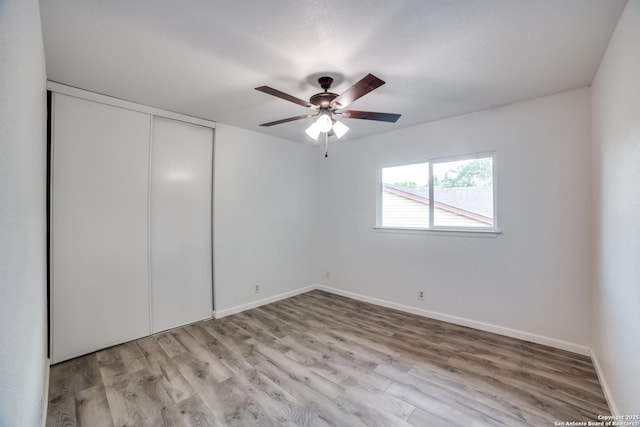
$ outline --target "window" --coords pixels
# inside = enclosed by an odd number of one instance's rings
[[[434,160],[429,162],[382,168],[379,203],[378,226],[386,228],[429,229],[483,231],[496,230],[494,181],[495,171],[493,153],[442,160]]]

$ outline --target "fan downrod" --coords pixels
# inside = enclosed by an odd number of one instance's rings
[[[319,86],[325,91],[314,95],[310,99],[310,103],[321,109],[329,109],[331,101],[332,101],[339,95],[328,91],[331,87],[334,80],[332,77],[327,76],[323,76],[318,79]]]
[[[332,77],[327,76],[323,76],[318,79],[318,82],[321,88],[326,92],[330,89],[334,80]]]

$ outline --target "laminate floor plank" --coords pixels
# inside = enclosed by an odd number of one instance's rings
[[[98,427],[109,427],[114,426],[112,415],[113,413],[111,405],[109,403],[105,387],[103,384],[87,388],[76,394],[76,402],[75,402],[77,421],[77,425],[92,425]]]
[[[408,421],[412,426],[417,427],[422,427],[426,426],[433,427],[459,427],[462,425],[458,423],[457,424],[456,420],[448,415],[444,415],[441,417],[425,411],[419,408],[417,408],[412,414]]]
[[[345,412],[356,418],[363,424],[370,427],[383,427],[387,426],[402,427],[412,427],[404,418],[400,418],[385,408],[371,402],[371,399],[362,399],[351,390],[347,390],[335,399],[335,404]],[[405,403],[409,407],[410,405]]]
[[[249,339],[247,343],[254,346],[256,350],[265,356],[269,362],[282,371],[287,373],[291,379],[305,384],[310,388],[332,399],[344,391],[344,389],[326,378],[311,371],[301,364],[281,353],[261,343],[254,339]]]
[[[390,354],[383,349],[375,349],[368,346],[366,342],[363,345],[361,340],[351,341],[348,337],[337,335],[331,331],[326,334],[320,333],[317,334],[320,339],[325,341],[330,346],[343,354],[353,355],[355,359],[371,365],[376,365],[380,363],[385,363],[407,371],[412,368],[412,363],[394,354]]]
[[[49,396],[48,408],[46,425],[50,427],[74,427],[78,425],[78,422],[76,416],[75,393],[68,390],[62,391],[55,389],[56,386],[50,383],[50,390],[53,389],[58,391],[55,396]]]
[[[206,348],[209,352],[217,357],[220,363],[226,370],[229,374],[235,376],[248,374],[255,369],[253,364],[245,359],[244,354],[249,353],[249,346],[244,343],[230,347],[225,342],[212,335],[202,324],[197,324],[193,325],[189,325],[188,332]],[[244,349],[244,353],[237,350]]]
[[[547,395],[548,391],[539,390],[526,384],[515,382],[504,376],[489,376],[476,373],[469,369],[457,369],[457,380],[464,383],[471,384],[476,390],[480,390],[494,396],[493,402],[504,402],[504,406],[508,406],[512,408],[510,412],[518,415],[526,421],[522,424],[534,426],[553,424],[552,420],[564,419],[555,414],[552,409],[566,405],[563,401],[554,401],[553,397]],[[410,374],[429,382],[433,382],[433,376],[428,371],[426,372],[417,367]],[[472,398],[477,396],[469,394]]]
[[[254,347],[245,343],[251,337],[247,337],[239,340],[226,334],[221,333],[217,328],[214,328],[211,322],[203,322],[198,325],[220,343],[216,350],[224,352],[222,363],[226,365],[230,370],[239,373],[246,369],[251,369],[266,359],[265,357],[256,351]]]
[[[164,389],[176,409],[178,415],[180,415],[184,425],[195,427],[208,426],[221,426],[224,424],[214,416],[201,398],[195,391],[191,385],[179,371],[176,365],[172,362],[167,353],[163,349],[167,347],[161,345],[159,340],[152,336],[138,340],[139,345],[149,363],[151,371],[154,373],[157,379]]]
[[[343,357],[335,352],[329,350],[328,347],[319,347],[316,342],[312,340],[308,342],[305,337],[289,336],[282,339],[291,349],[285,355],[300,363],[304,366],[338,384],[349,381],[355,381],[355,378],[359,379],[372,377],[365,383],[372,384],[376,376],[372,374],[371,369],[366,365],[354,360],[352,357]],[[379,381],[375,384],[382,390],[389,385],[385,382]]]
[[[325,422],[332,426],[361,426],[365,425],[357,416],[345,411],[337,405],[335,400],[327,396],[325,392],[310,387],[305,378],[290,374],[284,371],[278,366],[270,361],[259,364],[258,369],[262,372],[274,382],[282,387],[290,395],[295,396],[298,410],[306,413],[306,419],[320,418]],[[336,397],[340,396],[339,392]]]
[[[297,425],[291,420],[300,418],[292,407],[291,402],[295,400],[256,369],[254,364],[249,363],[244,357],[242,352],[234,352],[222,342],[208,332],[203,323],[189,326],[188,330],[191,334],[208,348],[214,348],[223,362],[233,373],[234,377],[262,409],[274,425],[284,426],[291,425]],[[251,346],[243,344],[243,348]]]
[[[133,373],[148,368],[148,362],[139,346],[137,341],[131,341],[118,346],[120,353],[120,358],[125,367],[127,373]]]
[[[407,420],[416,407],[404,400],[398,398],[392,394],[381,391],[375,388],[370,388],[364,387],[359,383],[352,384],[342,383],[345,390],[342,396],[347,395],[352,400],[359,402],[365,402],[370,406],[377,408],[384,408],[384,414],[378,416],[384,418],[389,415],[395,419]]]
[[[474,371],[478,375],[483,375],[491,378],[501,384],[501,387],[510,388],[514,394],[526,394],[537,402],[549,407],[553,407],[557,403],[564,405],[570,404],[576,406],[582,405],[585,401],[579,389],[573,389],[573,395],[570,391],[568,394],[566,388],[554,388],[554,382],[550,383],[539,377],[534,376],[524,371],[511,370],[507,368],[501,369],[493,365],[481,364],[470,358],[457,356],[451,358],[450,362],[451,366],[462,368]],[[598,405],[595,409],[596,414],[602,411],[606,411],[606,404]]]
[[[49,405],[47,417],[47,426],[63,426],[68,427],[82,425],[79,417],[87,412],[86,407],[94,408],[99,419],[103,411],[94,404],[96,400],[92,398],[93,393],[85,391],[102,385],[101,373],[95,353],[81,358],[76,358],[57,364],[56,369],[52,369],[50,373],[50,380]],[[109,411],[107,400],[101,402],[106,405],[106,411]]]
[[[120,347],[118,346],[114,346],[98,352],[93,355],[97,362],[99,367],[99,371],[104,385],[111,385],[114,379],[122,376],[126,374],[127,368],[124,363],[121,356]],[[80,360],[83,358],[73,359],[76,360]]]
[[[115,426],[139,426],[150,425],[166,427],[172,426],[181,427],[185,426],[166,391],[159,380],[150,369],[145,368],[113,379],[112,384],[106,387],[106,396]]]
[[[501,390],[488,390],[482,386],[479,387],[462,383],[467,377],[457,378],[454,383],[441,375],[432,372],[428,376],[422,375],[424,371],[414,369],[407,374],[403,374],[392,386],[409,386],[429,396],[437,396],[437,400],[456,403],[452,407],[479,422],[482,421],[486,425],[504,425],[509,426],[534,425],[546,425],[550,422],[548,418],[538,416],[535,406],[524,405],[518,399],[508,395],[501,394]],[[387,392],[394,393],[390,388]]]
[[[216,382],[221,382],[231,378],[232,374],[221,361],[216,354],[209,351],[203,346],[190,334],[186,328],[182,328],[172,333],[176,339],[189,351],[173,358],[175,360],[185,361],[188,363],[193,363],[198,366],[197,373],[201,378],[205,376],[212,379]]]
[[[134,426],[218,427],[227,426],[309,426],[314,427],[373,426],[548,427],[559,421],[591,421],[610,413],[591,360],[586,356],[385,308],[320,291],[313,291],[220,319],[205,320],[63,362],[51,367],[47,426],[129,427]]]
[[[264,328],[260,323],[249,314],[244,312],[232,316],[231,322],[243,330],[252,338],[259,338],[260,340],[273,346],[277,346],[278,338],[270,331]]]
[[[57,364],[55,370],[50,373],[50,384],[54,385],[56,390],[61,393],[66,392],[79,392],[90,387],[102,384],[101,371],[95,353],[82,358],[76,358]]]
[[[524,391],[512,388],[491,377],[480,376],[453,368],[446,370],[434,366],[428,367],[422,366],[411,369],[409,379],[403,382],[414,385],[414,381],[418,381],[417,388],[422,384],[432,384],[439,385],[444,388],[456,390],[456,386],[451,384],[457,384],[457,389],[464,388],[464,394],[470,401],[487,407],[491,407],[503,412],[506,418],[516,420],[510,424],[517,425],[533,426],[546,425],[551,422],[549,416],[545,416],[544,404]]]
[[[224,383],[219,383],[208,371],[206,362],[203,362],[186,353],[172,359],[177,365],[180,372],[189,383],[195,392],[204,402],[220,425],[237,425],[241,417],[246,414],[241,413],[241,409],[247,402],[247,397],[242,390],[235,389],[228,387],[224,387]],[[246,421],[249,423],[253,417],[249,417]]]
[[[402,376],[401,383],[412,384],[420,389],[420,384],[439,387],[443,394],[451,393],[452,399],[474,410],[481,412],[487,416],[500,420],[504,425],[528,425],[545,424],[548,420],[538,417],[534,406],[522,406],[515,398],[502,396],[502,389],[494,389],[479,381],[466,381],[468,377],[455,374],[449,370],[432,367],[426,368],[423,364],[420,368],[415,367],[409,373]]]
[[[156,340],[168,357],[173,357],[181,354],[187,351],[173,336],[170,332],[167,332],[156,335]]]

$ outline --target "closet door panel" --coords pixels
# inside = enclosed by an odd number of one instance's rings
[[[52,359],[54,363],[149,334],[148,204],[150,115],[55,93],[54,97],[53,136],[51,230],[51,291]]]
[[[157,332],[210,317],[212,313],[212,283],[211,210],[213,129],[164,118],[154,117],[153,124],[151,175],[151,272],[152,294],[152,330]]]

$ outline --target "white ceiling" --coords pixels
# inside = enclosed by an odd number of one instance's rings
[[[346,140],[590,85],[609,40],[627,0],[392,0],[317,0],[40,0],[48,74],[50,80],[148,105],[249,129],[296,141],[309,142],[304,132],[311,119],[265,128],[257,124],[307,113],[305,108],[254,90],[256,86],[267,85],[306,100],[320,90],[311,77],[326,72],[342,81],[331,90],[339,93],[370,72],[388,83],[350,105],[352,109],[403,114],[396,124],[344,119],[351,130],[343,139]]]

